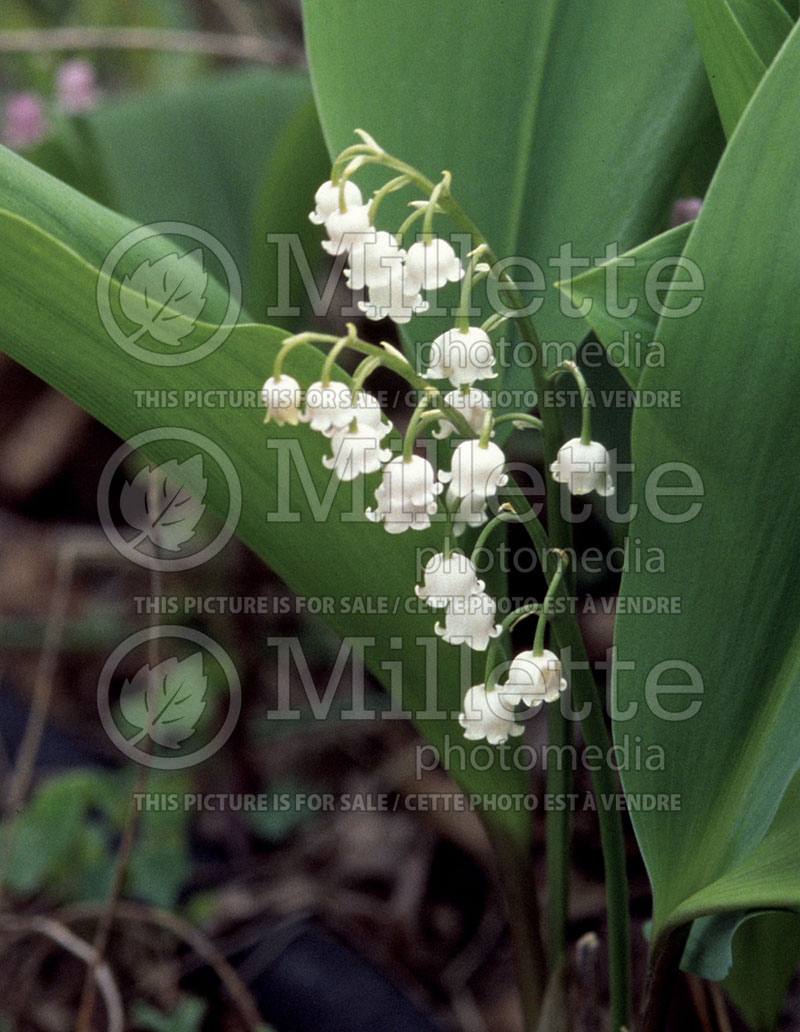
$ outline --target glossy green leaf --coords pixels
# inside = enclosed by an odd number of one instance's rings
[[[792,26],[792,20],[777,0],[686,0],[694,23],[712,89],[726,135],[730,136],[765,72]]]
[[[792,474],[800,446],[800,425],[795,417],[800,365],[789,343],[800,331],[792,261],[800,225],[800,162],[786,143],[800,136],[800,112],[784,100],[800,87],[800,33],[795,29],[754,97],[727,150],[684,252],[703,271],[706,287],[702,306],[685,320],[662,320],[657,331],[668,357],[664,367],[644,371],[643,388],[680,390],[681,407],[638,410],[633,426],[634,500],[639,507],[630,529],[631,536],[664,550],[665,573],[629,570],[622,579],[622,600],[658,596],[675,599],[679,611],[658,619],[622,608],[616,626],[618,689],[615,737],[641,735],[643,742],[663,749],[663,771],[629,768],[621,773],[629,801],[659,792],[673,801],[660,812],[631,812],[654,892],[654,939],[660,944],[671,930],[707,913],[797,906],[800,894],[800,831],[795,728],[800,718],[800,637],[793,597],[800,570],[791,517],[800,501],[800,480]],[[683,494],[657,496],[655,487],[683,487]],[[782,153],[781,163],[765,163],[765,152]],[[658,695],[658,684],[685,689]]]
[[[572,273],[549,263],[569,241],[574,255],[583,261],[606,256],[606,246],[617,241],[620,252],[653,234],[659,227],[673,184],[699,134],[710,105],[690,20],[681,0],[595,0],[590,4],[570,4],[555,0],[497,5],[459,0],[387,2],[383,0],[304,0],[307,45],[322,123],[332,153],[352,143],[354,128],[367,129],[385,147],[436,179],[445,167],[453,173],[453,193],[473,217],[499,257],[518,255],[537,261],[549,284]],[[558,292],[549,288],[536,322],[542,339],[580,342],[587,330],[586,321],[561,312]],[[347,56],[346,88],[342,88],[342,56]]]
[[[797,913],[773,912],[752,917],[741,925],[733,938],[733,968],[724,983],[725,991],[749,1026],[756,1032],[772,1032],[776,1025],[789,984],[796,971],[800,949],[800,917]]]
[[[671,283],[672,276],[678,276],[676,265],[680,260],[693,223],[685,223],[656,237],[612,260],[558,285],[575,306],[590,305],[587,321],[630,386],[636,388],[648,363],[652,365],[663,361],[656,337],[660,309],[667,301],[663,287],[656,292],[658,285]],[[683,296],[679,308],[683,310],[690,298]]]
[[[796,970],[800,953],[800,916],[790,911],[764,911],[746,910],[715,913],[695,920],[680,967],[704,978],[724,982],[725,991],[753,1032],[771,1032],[775,1028],[789,983]]]
[[[179,90],[163,91],[130,100],[105,104],[81,119],[86,149],[96,163],[106,191],[103,202],[143,224],[163,220],[189,222],[216,236],[230,251],[244,276],[250,241],[253,212],[262,172],[277,142],[299,107],[311,97],[306,74],[283,70],[259,69],[203,79]]]
[[[123,438],[158,425],[193,430],[211,439],[231,458],[241,484],[242,514],[235,532],[300,595],[336,601],[328,620],[341,636],[365,638],[364,660],[378,678],[398,689],[398,669],[402,676],[403,701],[431,742],[442,748],[450,735],[461,746],[463,737],[454,718],[460,708],[463,689],[459,650],[442,644],[433,632],[435,616],[413,604],[419,548],[439,545],[440,531],[393,536],[362,518],[378,477],[362,478],[325,496],[331,482],[321,463],[328,442],[307,428],[265,426],[256,404],[236,408],[170,407],[161,410],[136,406],[136,390],[251,390],[254,402],[259,387],[269,373],[284,332],[267,326],[243,325],[235,328],[222,346],[199,362],[175,367],[143,364],[111,341],[99,319],[95,299],[98,271],[44,228],[9,213],[0,216],[0,276],[6,313],[0,335],[2,349],[79,403]],[[21,193],[30,179],[32,200],[22,207],[35,214],[47,193],[70,200],[77,237],[83,250],[101,254],[117,240],[119,222],[18,159],[11,158],[5,163],[6,183],[13,182],[2,201]],[[527,792],[527,778],[520,770],[492,768],[492,773],[478,773],[467,763],[453,773],[468,791]],[[305,385],[320,377],[322,353],[307,345],[293,350],[284,368]],[[522,808],[490,814],[490,820],[520,844],[527,839],[527,816]],[[207,503],[224,515],[228,509],[228,490],[221,472],[209,470]],[[162,463],[171,458],[169,442],[156,441],[145,449],[150,462]],[[441,714],[426,709],[426,690],[438,685]],[[162,254],[166,241],[147,242],[156,258]],[[53,221],[45,206],[42,221]],[[198,322],[201,335],[211,329]],[[313,485],[307,496],[303,480]],[[280,516],[289,510],[297,519]]]
[[[791,30],[794,22],[778,0],[727,0],[732,12],[751,44],[758,54],[765,66],[769,66]]]
[[[276,145],[264,172],[255,205],[251,233],[250,256],[245,283],[245,307],[257,319],[297,332],[302,328],[301,318],[309,306],[297,253],[286,263],[286,251],[278,242],[267,239],[280,234],[294,234],[312,276],[321,263],[320,229],[308,220],[308,212],[312,209],[315,190],[329,177],[330,163],[313,100],[310,96],[307,102],[301,106]]]

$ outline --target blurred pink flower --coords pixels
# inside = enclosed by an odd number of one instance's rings
[[[46,135],[47,129],[44,105],[40,97],[30,93],[21,93],[12,96],[6,101],[2,134],[0,138],[5,145],[13,149],[21,149],[36,143]]]
[[[87,61],[76,59],[62,63],[56,71],[56,104],[61,111],[68,114],[75,114],[87,111],[96,106],[100,96],[97,86],[94,67]]]
[[[702,198],[679,198],[673,205],[670,217],[670,227],[673,228],[697,218],[702,206]]]

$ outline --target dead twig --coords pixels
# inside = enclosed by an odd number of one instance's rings
[[[103,961],[98,962],[97,953],[93,946],[78,936],[62,923],[52,918],[40,916],[21,918],[5,914],[0,916],[0,927],[11,936],[1,945],[0,949],[5,949],[20,938],[30,935],[40,935],[48,938],[59,946],[85,963],[90,971],[106,1007],[108,1032],[124,1032],[124,1012],[121,995],[110,967]]]
[[[224,985],[237,1008],[248,1032],[261,1032],[263,1022],[252,994],[234,969],[209,938],[197,928],[176,914],[150,906],[120,900],[114,909],[114,920],[141,922],[161,927],[186,944],[214,970],[220,981]],[[85,919],[100,919],[107,909],[107,904],[74,904],[58,911],[59,920],[68,925]]]
[[[53,29],[14,31],[0,33],[0,53],[86,50],[131,50],[188,53],[273,64],[299,64],[303,57],[294,47],[269,41],[260,36],[192,31],[152,29],[133,27],[116,27],[104,28],[88,26],[84,27],[64,27]]]

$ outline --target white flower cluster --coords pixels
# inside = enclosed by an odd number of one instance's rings
[[[400,247],[392,233],[375,229],[370,220],[370,205],[364,203],[359,187],[349,179],[345,181],[343,188],[328,180],[320,186],[315,195],[316,209],[308,215],[312,222],[324,226],[329,239],[321,245],[331,255],[347,255],[348,268],[345,274],[351,289],[368,291],[367,300],[359,302],[359,307],[370,320],[378,320],[388,317],[398,324],[408,323],[413,315],[425,312],[429,306],[422,296],[422,291],[434,290],[463,278],[464,270],[451,245],[440,238],[414,243],[407,251]]]
[[[302,338],[289,339],[261,393],[267,421],[290,426],[304,423],[330,441],[331,452],[321,461],[342,482],[380,471],[374,506],[366,509],[365,517],[393,534],[428,529],[439,507],[444,506],[453,534],[486,523],[489,505],[508,482],[504,451],[493,441],[492,399],[476,382],[495,378],[495,355],[488,332],[460,315],[455,326],[431,342],[424,378],[449,382],[452,387],[437,403],[435,438],[444,440],[457,433],[456,412],[475,436],[455,443],[449,469],[436,471],[428,460],[413,453],[415,429],[426,421],[427,395],[412,420],[401,456],[383,445],[392,428],[377,400],[360,387],[373,365],[366,361],[354,387],[324,377],[304,390],[293,377],[280,372],[284,354]],[[375,228],[357,185],[347,178],[341,186],[327,180],[317,191],[311,221],[324,227],[328,238],[322,245],[330,255],[347,255],[346,277],[351,289],[368,291],[359,308],[371,319],[390,318],[401,324],[429,308],[421,293],[464,279],[465,270],[450,244],[431,235],[427,215],[425,237],[404,251],[393,234]],[[482,683],[468,689],[459,721],[467,739],[499,744],[523,732],[515,710],[520,704],[534,710],[558,699],[567,686],[558,656],[537,646],[514,657],[502,684]],[[504,628],[497,620],[497,607],[469,556],[451,550],[449,536],[443,549],[427,562],[415,595],[429,607],[444,613],[434,630],[444,642],[486,652]],[[611,459],[603,445],[590,439],[589,412],[585,408],[582,436],[565,442],[550,467],[551,476],[575,495],[614,493]],[[488,268],[477,264],[485,244],[470,254],[469,289]],[[581,372],[572,362],[553,373],[571,372],[586,393]],[[528,414],[516,413],[523,420],[513,426],[538,425]],[[543,641],[545,618],[541,616],[535,642]],[[462,312],[470,290],[462,291]]]
[[[360,392],[354,402],[349,387],[340,381],[314,382],[305,392],[305,410],[301,413],[302,391],[296,379],[282,373],[278,378],[270,377],[262,387],[261,400],[267,411],[265,422],[273,420],[278,424],[296,425],[302,421],[331,440],[332,454],[323,458],[323,464],[342,481],[350,481],[361,475],[378,471],[392,456],[391,451],[382,447],[380,442],[391,432],[391,423],[385,421],[378,401],[366,392]]]
[[[556,701],[567,688],[567,681],[563,678],[560,660],[554,653],[544,650],[541,655],[535,656],[532,651],[523,651],[512,660],[505,683],[487,692],[484,684],[475,685],[467,691],[464,701],[464,708],[458,719],[467,740],[486,739],[489,744],[501,744],[511,736],[521,735],[524,729],[516,720],[515,707],[520,704],[538,710],[543,703]]]

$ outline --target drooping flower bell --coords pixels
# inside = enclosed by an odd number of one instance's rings
[[[437,289],[449,282],[457,282],[463,278],[464,272],[461,262],[448,242],[439,238],[434,238],[427,244],[422,240],[415,243],[409,248],[406,257],[406,266],[409,272],[419,280],[422,289],[427,291]]]
[[[420,456],[413,456],[406,462],[401,455],[389,461],[383,470],[383,479],[376,491],[376,509],[367,509],[365,515],[371,522],[383,522],[388,532],[394,534],[401,533],[408,529],[423,530],[431,526],[431,517],[437,510],[436,496],[442,491],[442,485],[436,481],[435,470],[428,460]]]
[[[501,626],[495,623],[496,605],[493,598],[484,592],[453,598],[447,607],[444,626],[438,623],[434,626],[435,632],[446,642],[454,645],[465,644],[477,651],[485,651],[491,639],[497,637],[501,632]]]
[[[380,230],[367,234],[361,239],[355,242],[351,248],[348,262],[350,267],[344,273],[350,287],[355,290],[385,286],[394,278],[403,276],[403,261],[405,253],[398,245],[394,236],[388,232]],[[410,294],[412,281],[408,280],[408,291]]]
[[[315,210],[309,213],[309,220],[316,225],[323,225],[332,214],[339,210],[340,187],[328,180],[319,187],[315,194]],[[363,206],[363,199],[359,187],[351,180],[347,180],[344,187],[344,202],[346,211]]]
[[[446,331],[433,341],[430,348],[430,362],[424,377],[431,379],[449,379],[455,387],[470,386],[474,381],[495,378],[494,365],[494,353],[490,339],[487,333],[479,327],[469,327],[465,332],[456,328]]]
[[[429,306],[428,302],[424,301],[416,283],[409,282],[401,266],[386,283],[378,284],[369,287],[367,301],[359,301],[358,306],[369,320],[378,321],[387,317],[399,325],[408,323],[413,315],[425,312]]]
[[[393,457],[390,449],[381,447],[380,441],[392,430],[389,425],[356,416],[354,424],[333,433],[331,437],[332,455],[323,457],[323,465],[330,470],[342,481],[351,481],[362,475],[378,471],[382,465]]]
[[[414,587],[416,595],[432,608],[443,608],[449,606],[454,600],[472,595],[478,595],[483,592],[485,586],[483,581],[478,578],[476,569],[471,559],[462,553],[453,553],[446,558],[443,553],[436,553],[426,564],[423,571],[423,585]]]
[[[502,696],[506,705],[512,707],[521,702],[528,706],[538,707],[544,702],[553,702],[567,689],[567,681],[563,678],[561,663],[558,657],[552,652],[545,649],[539,657],[529,650],[519,653],[512,661],[509,668],[506,682],[497,689]]]
[[[508,483],[508,476],[504,471],[505,456],[500,447],[490,441],[484,446],[476,439],[460,443],[454,451],[450,471],[440,471],[438,479],[448,484],[454,498],[465,498],[473,496],[479,501],[485,502],[496,495],[499,489]]]
[[[369,205],[357,205],[342,212],[338,208],[329,215],[324,224],[329,240],[321,242],[323,249],[329,254],[335,256],[349,253],[352,247],[362,241],[373,231],[369,219]]]
[[[319,380],[310,385],[305,394],[305,410],[301,418],[308,423],[311,429],[329,435],[337,430],[344,429],[352,420],[355,414],[351,399],[351,388],[340,381],[330,381],[326,386]]]
[[[448,392],[444,398],[444,403],[462,414],[472,430],[478,435],[481,431],[485,415],[492,409],[491,399],[487,393],[478,388],[472,388],[466,393],[457,388]],[[433,438],[444,439],[454,432],[455,428],[449,420],[441,419],[439,429],[433,432]]]
[[[483,683],[470,688],[466,693],[463,704],[464,708],[458,718],[466,739],[474,741],[484,739],[491,745],[498,745],[506,742],[509,737],[523,734],[524,726],[516,722],[513,709],[509,709],[501,695],[496,691],[486,691]]]
[[[302,399],[302,392],[296,380],[290,376],[283,374],[277,378],[271,377],[266,380],[261,391],[261,401],[267,410],[264,422],[268,422],[272,419],[277,424],[297,425],[300,419],[299,407]]]
[[[574,495],[584,495],[594,490],[602,496],[612,495],[615,489],[610,470],[611,462],[609,454],[603,445],[593,440],[584,445],[578,437],[569,440],[559,449],[556,460],[550,466],[551,474],[556,482],[567,484],[569,492]]]

